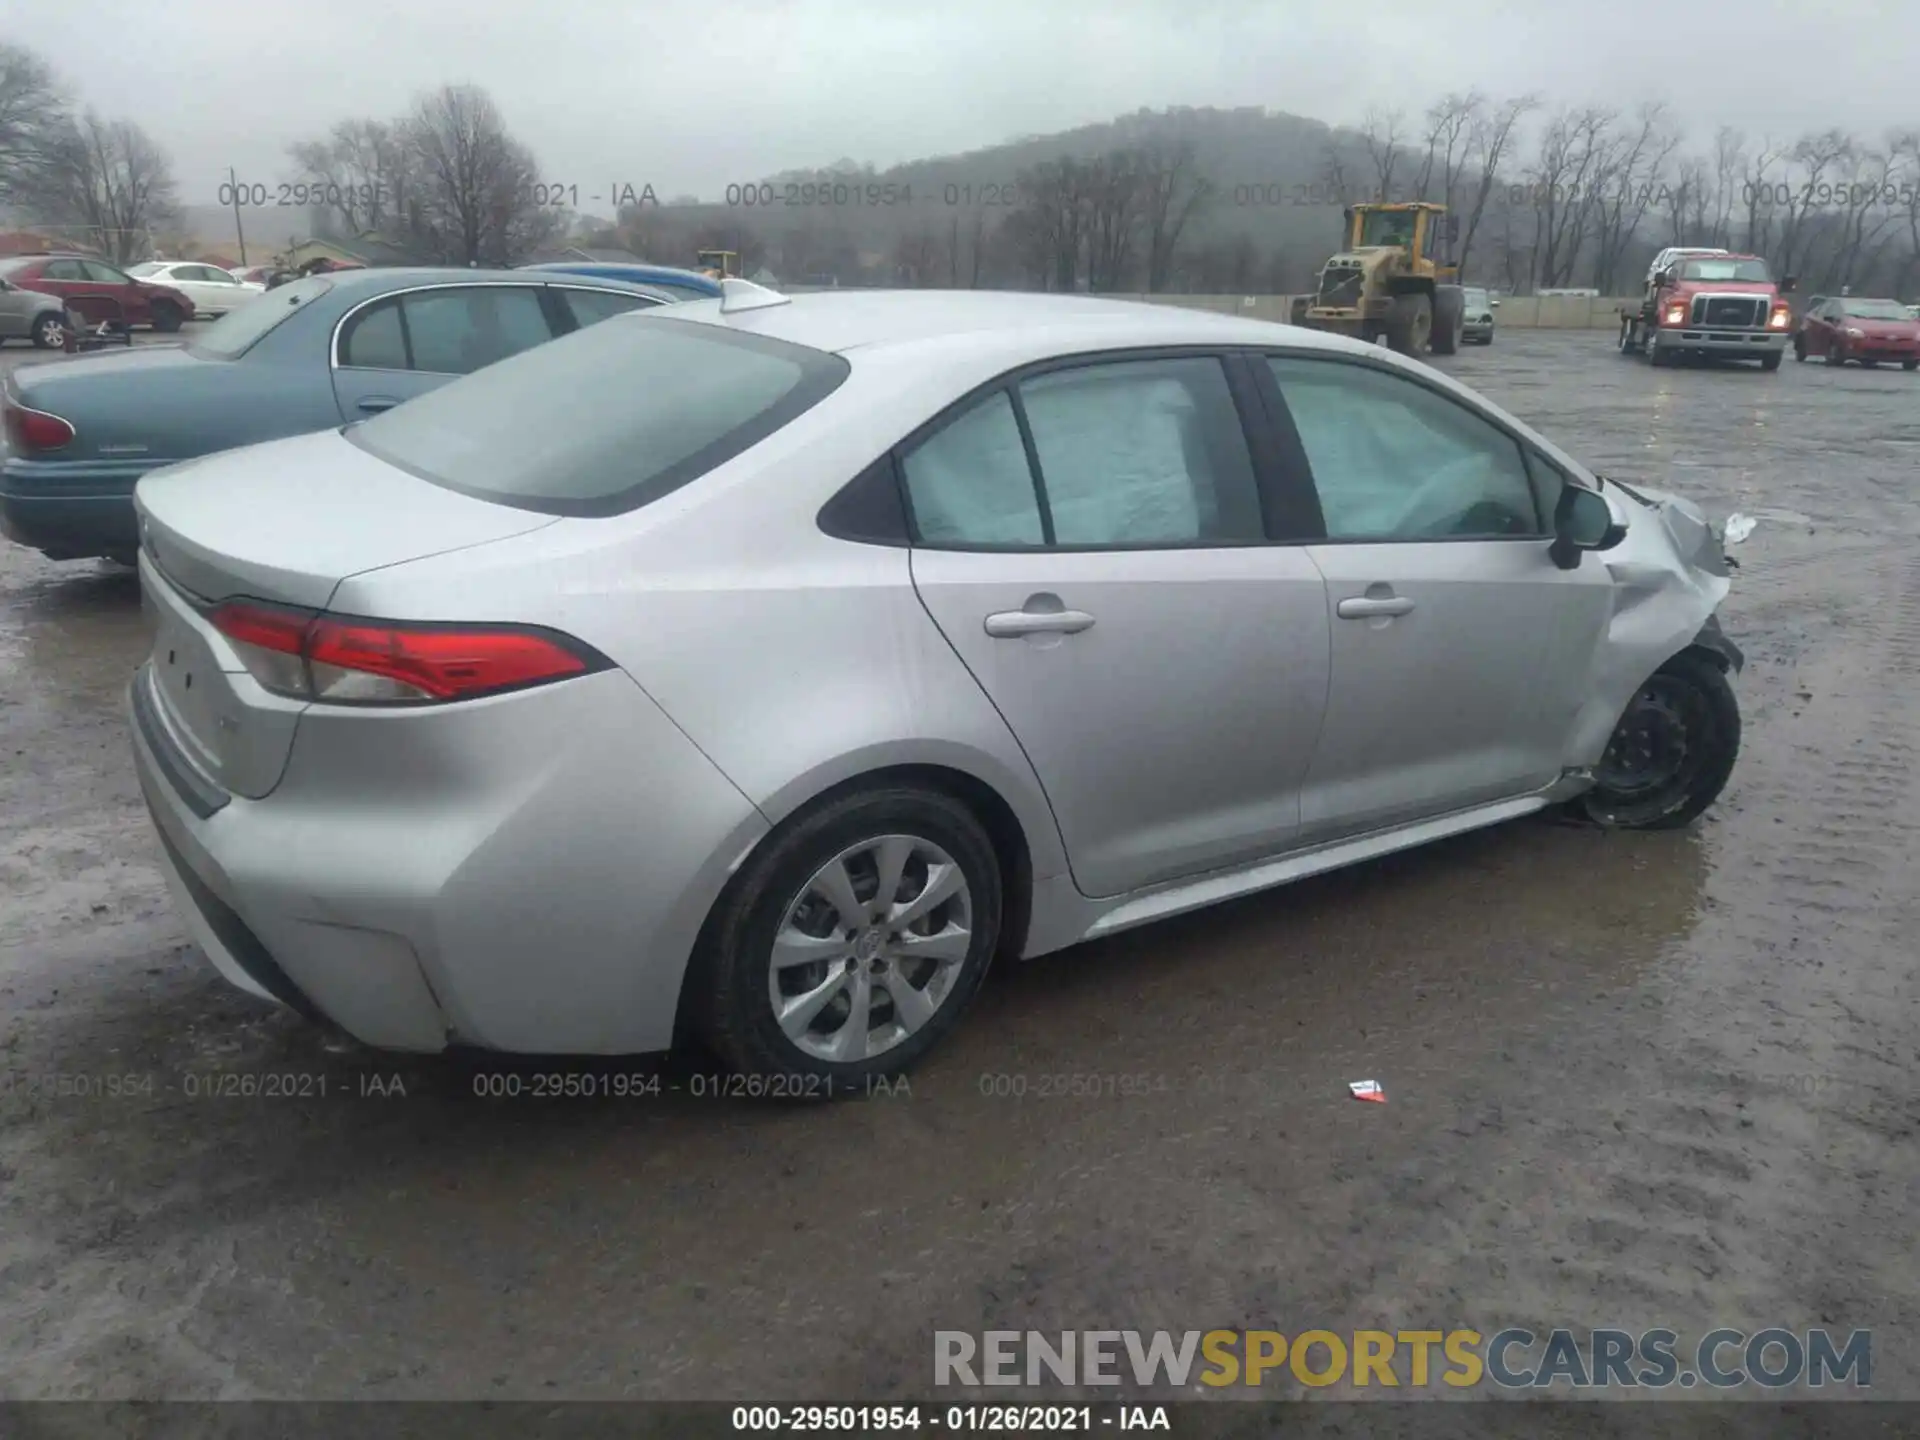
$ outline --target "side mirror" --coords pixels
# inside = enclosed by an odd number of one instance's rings
[[[1778,285],[1779,293],[1784,294],[1792,293],[1796,288],[1798,278],[1790,275],[1782,278]]]
[[[1626,538],[1627,524],[1604,494],[1567,483],[1562,489],[1554,514],[1554,536],[1548,556],[1559,569],[1572,570],[1578,567],[1583,552],[1610,550]]]
[[[10,291],[14,288],[10,282],[3,278],[0,278],[0,292]]]

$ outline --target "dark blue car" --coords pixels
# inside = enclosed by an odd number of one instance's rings
[[[368,269],[313,276],[267,292],[180,344],[147,346],[15,369],[0,390],[0,533],[53,559],[105,557],[131,562],[139,548],[132,497],[136,481],[152,470],[213,452],[352,423],[520,351],[622,312],[676,302],[686,295],[617,279],[514,270]]]
[[[562,261],[520,267],[525,270],[567,273],[584,277],[633,283],[667,291],[682,300],[721,297],[722,289],[718,281],[698,271],[644,264]]]

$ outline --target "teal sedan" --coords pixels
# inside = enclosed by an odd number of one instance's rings
[[[540,272],[461,269],[370,269],[316,276],[276,289],[233,311],[184,344],[151,345],[15,369],[0,385],[0,534],[55,560],[107,557],[131,564],[139,546],[132,491],[147,472],[223,450],[354,423],[503,358],[626,311],[677,302],[678,294],[634,283]]]

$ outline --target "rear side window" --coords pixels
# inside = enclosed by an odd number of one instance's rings
[[[845,361],[831,353],[708,325],[639,314],[619,324],[594,325],[477,372],[349,429],[348,435],[366,451],[448,489],[528,510],[557,515],[611,515],[636,508],[696,478],[774,433],[836,389],[850,371]]]
[[[584,328],[603,320],[638,309],[650,308],[658,302],[641,295],[604,291],[561,289],[556,292],[561,296],[577,327]]]

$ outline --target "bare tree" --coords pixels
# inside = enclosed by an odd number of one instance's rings
[[[1732,127],[1722,126],[1716,131],[1713,158],[1713,188],[1712,219],[1705,244],[1732,248],[1732,220],[1746,155],[1744,132]]]
[[[1535,219],[1535,284],[1544,287],[1559,286],[1572,276],[1597,199],[1596,173],[1605,165],[1614,112],[1593,106],[1557,112],[1542,131],[1537,159],[1528,176]]]
[[[1393,199],[1393,183],[1397,167],[1404,156],[1404,115],[1399,110],[1383,111],[1376,108],[1368,111],[1362,122],[1360,134],[1370,160],[1375,184],[1372,198],[1385,203]]]
[[[1351,173],[1346,152],[1335,135],[1330,135],[1323,144],[1318,182],[1344,206],[1353,202],[1356,185],[1355,177]]]
[[[1424,151],[1414,190],[1414,198],[1436,200],[1453,210],[1456,189],[1470,149],[1473,128],[1484,112],[1486,100],[1478,91],[1471,91],[1465,94],[1449,94],[1429,107],[1425,115]]]
[[[422,98],[397,129],[409,181],[399,206],[410,241],[442,262],[507,264],[552,240],[564,227],[564,215],[536,203],[537,168],[531,152],[508,134],[497,108],[484,90],[472,85],[452,85]]]
[[[1140,229],[1149,160],[1138,150],[1112,152],[1088,166],[1084,193],[1086,217],[1086,268],[1089,291],[1113,292],[1123,289],[1132,266]]]
[[[1783,155],[1769,137],[1764,137],[1757,151],[1746,153],[1743,145],[1740,174],[1741,202],[1744,213],[1744,232],[1741,244],[1752,254],[1766,254],[1770,246],[1774,204],[1777,194],[1785,194],[1791,182],[1781,180],[1775,170]]]
[[[1910,289],[1916,269],[1920,269],[1920,129],[1908,129],[1891,136],[1889,149],[1895,163],[1894,175],[1898,195],[1901,201],[1907,241],[1904,255],[1896,271],[1896,278],[1891,288],[1896,295],[1904,297],[1911,293]]]
[[[31,190],[36,176],[53,160],[54,150],[71,124],[66,96],[51,67],[30,50],[0,42],[0,203],[12,199],[18,186]]]
[[[1009,218],[1013,239],[1029,271],[1037,272],[1043,288],[1065,291],[1078,290],[1083,272],[1083,254],[1088,227],[1088,192],[1090,178],[1086,166],[1069,156],[1034,167],[1020,175],[1017,187],[1023,203]]]
[[[901,236],[895,247],[894,260],[898,282],[909,287],[929,287],[936,281],[944,260],[942,243],[939,236],[924,226]]]
[[[1854,146],[1846,159],[1844,182],[1835,188],[1837,232],[1833,237],[1835,253],[1829,264],[1822,289],[1831,294],[1835,289],[1863,283],[1876,273],[1892,232],[1893,215],[1886,198],[1894,192],[1894,169],[1896,161],[1891,149],[1882,150],[1862,144]]]
[[[1184,141],[1172,146],[1154,145],[1143,151],[1144,166],[1141,182],[1141,207],[1146,253],[1146,289],[1149,294],[1165,289],[1182,234],[1191,220],[1209,204],[1216,192],[1212,182],[1199,173],[1192,144]]]
[[[1532,94],[1508,100],[1496,108],[1481,111],[1469,121],[1463,170],[1477,173],[1478,179],[1471,192],[1470,208],[1455,259],[1463,276],[1489,200],[1493,194],[1511,150],[1515,129],[1520,119],[1538,106],[1539,102]],[[1509,289],[1515,284],[1510,276]]]
[[[1603,294],[1611,294],[1623,252],[1635,241],[1648,208],[1669,189],[1668,163],[1681,138],[1662,105],[1656,102],[1638,110],[1636,130],[1611,140],[1596,176],[1594,218],[1595,243],[1594,284]]]
[[[337,123],[323,140],[297,142],[288,148],[305,184],[318,185],[324,197],[319,208],[326,221],[337,220],[346,237],[381,230],[397,216],[400,198],[406,189],[406,149],[394,124],[372,120],[347,120]]]
[[[149,255],[152,229],[171,220],[178,213],[177,192],[166,155],[134,121],[108,121],[90,111],[66,124],[51,141],[45,159],[19,179],[17,197],[53,224],[85,231],[104,252],[123,265]]]

